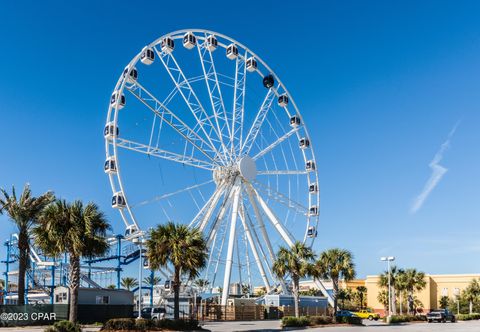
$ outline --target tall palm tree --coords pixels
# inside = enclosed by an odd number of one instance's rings
[[[123,277],[121,280],[121,286],[129,291],[133,288],[134,288],[138,286],[138,281],[136,278],[128,277]]]
[[[384,314],[387,315],[388,311],[388,307],[389,301],[388,299],[389,295],[387,290],[383,289],[381,290],[380,290],[377,296],[377,300],[384,306]]]
[[[477,301],[480,295],[480,284],[479,280],[475,279],[472,279],[472,280],[467,287],[463,292],[462,296],[465,300],[469,302],[469,313],[472,314],[473,310],[473,305],[475,301]]]
[[[172,222],[168,222],[167,224],[158,226],[150,231],[150,235],[146,245],[148,261],[153,269],[158,269],[161,267],[165,267],[169,264],[173,265],[174,274],[172,287],[174,292],[174,319],[179,319],[179,295],[182,275],[187,274],[189,279],[191,280],[197,277],[202,269],[206,266],[207,258],[207,251],[206,242],[200,230],[183,225],[178,225]]]
[[[337,297],[339,301],[340,299],[342,303],[341,308],[343,311],[345,308],[345,302],[346,300],[349,301],[352,299],[352,293],[350,289],[348,288],[343,288],[338,290]]]
[[[205,291],[208,287],[210,284],[210,283],[207,279],[203,279],[199,278],[194,281],[194,285],[199,289],[201,293],[205,292]]]
[[[299,279],[308,276],[312,271],[312,263],[315,258],[313,251],[307,246],[298,240],[291,248],[281,247],[278,252],[272,268],[274,274],[283,279],[288,273],[292,280],[292,293],[294,297],[295,316],[299,317]]]
[[[315,263],[315,277],[332,280],[333,288],[334,310],[334,320],[336,316],[338,304],[337,296],[339,289],[339,280],[349,281],[354,279],[356,274],[355,269],[355,265],[353,261],[353,254],[348,250],[337,248],[332,248],[321,253],[319,258]]]
[[[159,284],[161,280],[161,278],[157,276],[148,276],[143,279],[143,284],[150,286],[154,286]]]
[[[28,184],[26,184],[21,195],[17,201],[16,189],[12,186],[11,195],[5,190],[1,188],[0,207],[0,213],[5,211],[17,228],[18,236],[19,264],[18,287],[18,305],[25,305],[25,277],[28,261],[28,257],[30,249],[29,240],[29,235],[31,228],[42,212],[44,208],[54,200],[54,196],[52,192],[47,192],[37,197],[32,196],[30,188]]]
[[[45,208],[33,230],[35,242],[47,256],[58,257],[66,252],[69,257],[69,287],[70,293],[69,302],[70,308],[69,319],[72,323],[77,321],[78,292],[80,285],[80,271],[81,273],[80,261],[82,257],[93,258],[105,254],[108,249],[108,244],[106,238],[106,232],[111,228],[104,215],[95,203],[89,203],[85,205],[79,200],[69,203],[64,200],[59,200]]]
[[[391,291],[390,295],[391,297],[391,309],[393,314],[396,314],[396,294],[398,290],[397,286],[398,286],[399,282],[398,280],[405,271],[401,269],[396,266],[391,266],[390,271],[385,271],[381,274],[379,279],[378,284],[381,287],[387,288],[387,294],[388,292],[388,284],[389,276],[390,274],[390,279]]]
[[[357,286],[356,289],[356,294],[360,304],[360,309],[363,309],[363,307],[365,303],[364,299],[367,292],[367,288],[364,286]]]
[[[407,290],[408,282],[407,277],[408,277],[404,270],[400,269],[399,270],[395,279],[394,289],[398,292],[399,298],[399,303],[400,315],[403,315],[404,294]],[[407,311],[409,310],[407,307]]]
[[[404,270],[405,275],[404,288],[407,292],[408,296],[408,302],[407,311],[409,315],[413,309],[414,305],[414,292],[423,290],[426,286],[425,273],[412,268]],[[402,280],[402,277],[399,279]]]

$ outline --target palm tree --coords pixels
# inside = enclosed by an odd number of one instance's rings
[[[4,189],[0,190],[3,197],[0,197],[0,214],[5,211],[17,228],[18,236],[19,264],[18,287],[18,305],[25,305],[25,277],[28,261],[28,256],[30,251],[29,236],[32,226],[36,221],[42,212],[44,208],[54,200],[54,196],[52,192],[47,192],[37,197],[32,196],[30,188],[28,184],[26,184],[18,201],[15,189],[13,186],[11,194],[7,193]]]
[[[129,291],[133,288],[134,288],[138,286],[138,282],[136,278],[128,277],[123,277],[121,280],[121,286]]]
[[[82,257],[93,258],[105,254],[108,249],[108,243],[106,239],[106,233],[110,228],[109,224],[104,215],[95,203],[89,203],[85,205],[79,200],[69,203],[64,200],[58,200],[46,207],[33,230],[36,245],[48,256],[57,257],[66,253],[69,255],[69,288],[70,292],[69,303],[70,307],[69,318],[70,322],[76,322],[77,319],[78,293],[80,285],[80,271],[81,273],[80,261]]]
[[[334,310],[334,319],[336,319],[337,308],[338,304],[337,298],[337,294],[339,290],[339,280],[349,281],[354,279],[356,274],[355,269],[355,265],[353,262],[353,254],[348,250],[337,248],[332,248],[321,253],[319,258],[315,263],[315,276],[320,278],[332,280],[333,288]]]
[[[116,289],[116,285],[112,284],[111,284],[107,286],[107,289]]]
[[[201,293],[205,292],[205,291],[208,287],[210,284],[210,282],[206,279],[197,279],[194,281],[194,285],[199,289]]]
[[[387,290],[384,289],[378,292],[377,299],[384,307],[384,314],[386,315],[388,312],[389,298],[388,300],[389,295]]]
[[[367,293],[367,288],[364,286],[360,286],[356,287],[356,295],[359,301],[360,305],[360,309],[364,309],[363,308],[365,301],[364,301],[366,293]]]
[[[400,315],[404,314],[403,313],[404,294],[407,290],[408,282],[407,277],[408,277],[404,270],[400,269],[399,269],[397,274],[395,278],[395,281],[394,288],[399,295],[399,303]]]
[[[472,314],[473,310],[473,305],[475,301],[477,301],[480,294],[480,285],[479,280],[475,279],[472,279],[472,280],[467,287],[463,292],[462,296],[465,300],[469,302],[469,313]]]
[[[439,301],[439,305],[441,309],[447,309],[449,305],[449,297],[447,296],[442,296]]]
[[[380,276],[380,278],[378,284],[381,287],[387,288],[387,294],[388,292],[388,287],[389,273],[390,275],[391,294],[390,292],[391,299],[391,309],[393,314],[396,314],[396,291],[399,289],[395,287],[397,287],[399,283],[398,279],[401,278],[400,276],[404,274],[404,270],[402,269],[397,268],[395,265],[390,268],[390,274],[388,270],[383,272]]]
[[[181,281],[180,279],[183,274],[188,274],[188,278],[191,280],[197,277],[202,269],[206,266],[207,258],[207,251],[206,242],[200,230],[183,225],[178,225],[172,222],[168,222],[167,224],[158,226],[150,231],[150,236],[147,242],[147,256],[151,266],[154,269],[165,267],[169,264],[173,265],[174,273],[173,283],[172,287],[174,292],[174,319],[179,319],[179,296]]]
[[[246,296],[249,296],[250,292],[250,288],[251,289],[249,284],[242,284],[241,287],[242,294]]]
[[[157,276],[148,276],[143,279],[143,284],[150,286],[154,286],[159,284],[161,280],[161,278]]]
[[[345,308],[345,300],[350,301],[352,298],[352,293],[350,289],[348,288],[342,288],[341,290],[340,288],[337,294],[337,298],[342,301],[342,304],[341,309],[344,310]]]
[[[312,250],[307,246],[298,240],[291,248],[281,247],[280,248],[276,256],[277,257],[273,264],[273,268],[272,269],[275,275],[282,279],[288,274],[291,277],[293,286],[292,293],[294,298],[295,316],[299,317],[299,279],[308,276],[312,271],[312,261],[314,260],[315,256]]]
[[[405,277],[405,289],[408,294],[408,302],[407,311],[409,315],[413,309],[414,305],[414,292],[423,290],[426,287],[425,274],[426,273],[418,271],[415,269],[411,268],[404,271]]]

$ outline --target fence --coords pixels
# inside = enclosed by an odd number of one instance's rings
[[[196,306],[191,305],[180,305],[180,319],[193,319],[203,321],[224,321],[247,320],[255,320],[280,319],[285,316],[295,316],[294,306],[270,306],[253,304],[251,305],[222,305],[216,304],[202,303]],[[327,308],[318,306],[299,306],[300,315],[309,316],[327,316],[332,314]],[[173,306],[166,306],[166,318],[170,319],[173,318]]]

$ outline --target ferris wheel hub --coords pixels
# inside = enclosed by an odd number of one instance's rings
[[[238,164],[238,168],[241,176],[248,181],[251,181],[255,179],[257,172],[257,170],[255,162],[252,158],[248,156],[243,156],[245,157],[241,158]]]
[[[227,166],[219,166],[213,170],[213,178],[216,184],[218,185],[223,182],[224,183],[234,183],[236,176],[241,176],[245,180],[249,182],[255,179],[257,172],[255,161],[249,156],[243,156],[239,161],[234,164]]]

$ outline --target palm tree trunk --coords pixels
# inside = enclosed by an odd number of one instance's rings
[[[173,284],[174,296],[174,319],[177,320],[179,319],[179,301],[180,281],[180,269],[177,267],[175,267],[174,278]]]
[[[338,280],[336,280],[332,279],[333,290],[334,308],[333,308],[334,310],[333,321],[336,322],[336,318],[338,302],[337,298],[338,290]]]
[[[403,308],[402,310],[403,302],[403,292],[401,291],[399,292],[400,304],[399,306],[400,310],[400,315],[403,315]]]
[[[70,255],[70,283],[69,287],[70,291],[69,308],[69,319],[72,323],[77,321],[78,305],[78,295],[80,283],[80,258],[75,256]]]
[[[297,277],[293,277],[293,289],[292,289],[294,300],[295,317],[297,317],[298,318],[300,316],[299,311],[299,278]]]
[[[469,303],[469,314],[472,314],[473,310],[473,301],[470,300]]]
[[[392,311],[393,315],[396,315],[397,311],[396,310],[396,292],[395,287],[392,287],[392,293],[391,291],[392,300],[391,298],[392,307]]]
[[[28,253],[29,249],[28,240],[28,235],[26,231],[20,231],[19,234],[18,244],[19,252],[19,264],[18,287],[18,296],[17,305],[25,305],[25,278],[27,266]]]

